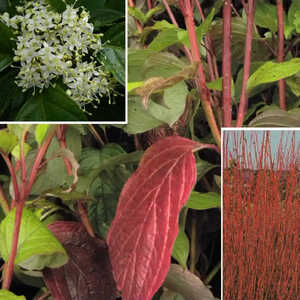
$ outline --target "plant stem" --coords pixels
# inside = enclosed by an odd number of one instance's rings
[[[277,58],[278,62],[283,62],[284,60],[284,16],[283,1],[281,0],[277,0],[277,11],[278,31],[278,49]],[[279,98],[280,108],[284,110],[286,110],[286,104],[285,85],[285,81],[284,79],[280,79],[278,83],[279,89]]]
[[[162,0],[163,3],[170,18],[173,24],[177,26],[178,28],[179,26],[170,7],[167,0]],[[189,58],[190,62],[194,61],[192,60],[192,56],[187,46],[186,47],[184,44],[183,49],[187,57]]]
[[[24,199],[25,195],[26,185],[26,165],[24,149],[25,140],[26,140],[27,130],[23,131],[20,142],[20,155],[21,173],[21,178],[22,178],[20,190],[21,196],[20,194],[20,199]]]
[[[205,280],[204,282],[207,286],[210,282],[218,272],[221,268],[221,263],[219,262],[208,275]]]
[[[231,20],[232,22],[232,17],[231,0],[225,0],[223,11],[223,51],[222,64],[223,84],[222,82],[223,87],[222,92],[223,90],[223,123],[224,127],[232,127],[232,106],[231,83],[231,41],[232,25]]]
[[[152,1],[151,0],[147,0],[148,11],[149,10],[153,9],[152,8]]]
[[[4,160],[8,167],[12,182],[14,190],[14,199],[13,199],[11,207],[14,207],[16,203],[18,203],[20,199],[19,187],[18,186],[16,174],[12,164],[7,154],[3,153],[1,153]]]
[[[78,203],[78,210],[82,223],[86,229],[88,233],[91,237],[95,237],[95,234],[92,226],[88,218],[88,215],[85,208],[84,208],[83,204],[81,200],[80,200],[76,203]]]
[[[7,214],[9,213],[10,209],[7,199],[3,190],[3,188],[1,184],[0,186],[0,205],[4,213]]]
[[[209,91],[206,85],[206,81],[203,67],[200,54],[195,27],[193,13],[193,8],[190,0],[180,0],[179,3],[180,8],[184,16],[187,30],[188,30],[189,40],[190,40],[193,60],[195,62],[198,64],[198,77],[196,81],[197,88],[201,98],[201,102],[210,128],[213,136],[216,142],[219,147],[221,146],[221,141],[219,129],[217,125],[215,117],[212,110],[211,103],[211,96]]]
[[[197,257],[196,259],[197,253],[196,249],[197,247],[197,230],[196,225],[197,227],[197,221],[195,216],[193,212],[192,214],[192,218],[191,223],[192,221],[191,228],[191,240],[190,259],[190,271],[193,273],[195,273],[196,269]]]
[[[67,148],[66,143],[66,135],[65,137],[67,127],[65,126],[67,125],[59,125],[56,130],[57,137],[60,145],[61,149],[65,149]],[[63,159],[64,161],[67,173],[70,176],[72,176],[72,167],[70,162],[65,156]]]
[[[35,179],[38,172],[39,167],[42,160],[49,146],[56,131],[56,128],[54,127],[45,140],[43,144],[40,148],[38,152],[32,168],[30,176],[28,182],[25,198],[26,199],[30,193],[32,185],[33,185]]]
[[[12,242],[10,255],[7,264],[5,268],[4,281],[3,279],[2,289],[6,289],[9,290],[11,283],[13,275],[14,269],[14,262],[17,254],[17,250],[19,234],[20,230],[22,214],[23,208],[25,203],[24,201],[20,201],[16,206],[15,222],[14,225],[13,238]]]
[[[246,40],[245,46],[244,61],[244,68],[242,86],[240,101],[237,119],[236,126],[237,127],[241,127],[243,124],[244,117],[248,107],[248,97],[246,89],[249,76],[250,72],[251,58],[252,40],[253,26],[254,22],[255,6],[256,1],[254,0],[249,0],[248,3],[247,27]]]

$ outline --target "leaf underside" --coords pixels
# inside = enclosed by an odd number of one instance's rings
[[[116,215],[108,233],[107,240],[115,279],[118,287],[122,292],[122,299],[149,300],[161,286],[166,276],[170,266],[170,259],[174,242],[178,232],[178,217],[181,207],[185,204],[196,181],[196,174],[195,159],[192,151],[200,145],[191,140],[176,136],[160,140],[149,148],[145,153],[136,172],[130,178],[125,185],[120,196]]]

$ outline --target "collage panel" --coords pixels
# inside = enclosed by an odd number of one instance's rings
[[[43,0],[33,1],[5,1],[0,2],[0,121],[12,122],[17,121],[27,121],[46,122],[57,121],[123,123],[127,122],[126,84],[125,41],[126,32],[125,11],[126,5],[124,0],[106,1],[91,0],[67,1],[62,0],[52,1]]]
[[[299,293],[299,270],[298,266],[300,249],[299,237],[300,233],[299,223],[300,207],[300,130],[273,130],[258,129],[244,130],[224,130],[223,130],[223,272],[223,299],[298,299]]]

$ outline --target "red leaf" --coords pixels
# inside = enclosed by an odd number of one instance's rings
[[[119,201],[115,218],[108,233],[107,240],[114,274],[118,288],[122,293],[122,300],[150,300],[163,282],[169,270],[172,248],[178,232],[178,217],[180,210],[187,200],[196,180],[196,172],[195,159],[192,151],[197,148],[202,148],[202,145],[191,140],[176,136],[172,136],[158,141],[146,151],[137,170],[129,179],[123,188]]]
[[[56,269],[45,269],[43,273],[45,282],[51,292],[54,299],[65,300],[77,300],[81,299],[98,300],[111,300],[116,299],[117,295],[116,285],[113,278],[111,266],[109,259],[108,250],[105,242],[97,238],[90,237],[84,227],[78,222],[57,221],[47,226],[64,246],[70,258],[68,263],[61,267]]]

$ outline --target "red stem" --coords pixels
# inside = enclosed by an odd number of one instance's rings
[[[148,11],[149,10],[153,9],[152,8],[152,1],[151,0],[147,0]]]
[[[0,185],[0,197],[1,207],[4,213],[7,214],[9,213],[10,209],[8,201],[4,192],[3,189],[2,185]]]
[[[57,136],[61,149],[65,149],[67,148],[66,143],[66,135],[65,137],[67,127],[64,125],[59,125],[57,128]],[[72,167],[70,161],[65,157],[63,157],[67,173],[70,177],[72,174]]]
[[[91,237],[95,237],[95,234],[92,226],[88,218],[88,215],[86,209],[85,209],[81,200],[80,200],[76,203],[78,203],[78,210],[82,223]]]
[[[284,16],[283,1],[281,0],[277,0],[277,10],[278,30],[278,49],[277,58],[278,62],[283,62],[284,60]],[[284,79],[280,79],[278,83],[279,89],[279,98],[280,108],[284,110],[286,110],[286,104],[285,85],[285,81]]]
[[[51,142],[53,137],[55,134],[55,130],[53,129],[51,133],[48,136],[41,147],[40,148],[37,154],[35,161],[33,165],[29,179],[25,196],[26,199],[30,193],[31,188],[33,184],[39,169],[40,164]]]
[[[232,127],[232,106],[231,83],[231,41],[232,25],[231,20],[232,22],[232,17],[231,0],[225,0],[223,11],[223,52],[222,63],[223,85],[223,114],[224,124],[223,122],[224,127]]]
[[[169,5],[167,0],[162,0],[163,3],[170,18],[173,24],[177,26],[178,28],[179,26]],[[188,48],[184,44],[183,48],[186,55],[189,59],[191,63],[193,61],[192,56]]]
[[[198,63],[198,77],[196,81],[197,88],[201,98],[201,102],[209,125],[213,136],[215,140],[220,148],[221,143],[220,134],[212,109],[211,104],[211,96],[209,91],[206,85],[206,81],[203,67],[200,54],[195,28],[193,13],[193,8],[190,0],[180,0],[179,3],[180,8],[184,16],[187,30],[188,30],[189,38],[191,44],[192,56],[194,62]]]
[[[5,268],[4,278],[2,286],[2,289],[6,289],[9,290],[11,282],[13,277],[14,267],[14,263],[17,253],[18,240],[19,236],[21,221],[23,208],[25,203],[24,201],[20,201],[16,206],[15,222],[14,225],[13,238],[12,242],[10,255],[7,264]]]
[[[12,164],[7,154],[1,153],[3,158],[7,165],[10,173],[13,186],[14,190],[14,198],[12,201],[11,207],[13,207],[19,202],[20,198],[19,188],[18,186],[16,174]]]
[[[20,143],[20,154],[21,172],[22,180],[20,188],[20,194],[21,192],[20,199],[22,199],[23,200],[25,196],[26,184],[26,165],[24,149],[24,145],[26,138],[27,133],[25,131],[22,135]]]
[[[249,0],[248,3],[247,27],[246,40],[245,46],[244,61],[244,67],[242,87],[239,107],[236,125],[236,127],[241,127],[243,124],[244,117],[248,107],[248,96],[246,90],[247,83],[250,73],[251,58],[252,40],[252,36],[254,20],[255,8],[255,0]]]

